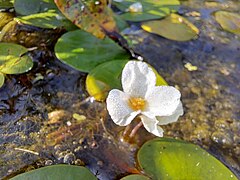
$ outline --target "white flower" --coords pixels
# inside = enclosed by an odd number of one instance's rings
[[[112,119],[116,124],[121,126],[125,126],[131,123],[136,116],[140,117],[144,127],[149,132],[157,136],[162,137],[163,135],[163,129],[158,125],[164,125],[176,121],[183,113],[182,102],[181,104],[180,98],[181,94],[176,88],[169,86],[155,86],[156,82],[156,77],[152,69],[148,67],[147,63],[136,61],[129,61],[125,66],[122,72],[122,82],[123,92],[117,89],[114,89],[110,91],[106,101],[107,105],[107,108]]]

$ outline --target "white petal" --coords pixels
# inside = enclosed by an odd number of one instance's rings
[[[154,73],[151,68],[149,68],[147,64],[143,62],[137,61],[129,61],[125,66],[122,72],[122,83],[123,91],[133,97],[144,97],[147,91],[155,86],[156,82],[156,77]]]
[[[179,91],[175,88],[171,86],[156,86],[147,92],[145,98],[148,104],[147,103],[146,111],[152,112],[155,116],[169,116],[173,114],[178,106],[180,102],[180,97],[181,95]]]
[[[164,132],[162,128],[159,125],[158,127],[158,122],[155,118],[153,119],[146,117],[148,116],[141,115],[140,117],[144,126],[147,131],[159,137],[162,137],[163,136],[163,132]]]
[[[129,108],[127,103],[128,103],[129,96],[125,93],[119,90],[115,89],[114,89],[110,91],[106,100],[107,105],[107,109],[112,119],[116,124],[121,126],[125,126],[131,123],[131,122],[135,117],[138,113],[139,112],[134,112]]]
[[[158,125],[165,125],[170,123],[175,122],[178,120],[179,116],[182,116],[183,114],[183,110],[182,103],[180,102],[177,108],[173,114],[174,115],[166,116],[158,116],[156,117],[159,122]]]

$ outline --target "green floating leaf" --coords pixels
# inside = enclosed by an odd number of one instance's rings
[[[0,89],[3,85],[5,80],[4,74],[0,72]]]
[[[108,92],[112,89],[122,89],[121,84],[121,73],[125,65],[128,61],[129,60],[113,60],[115,61],[110,61],[102,64],[93,69],[88,75],[86,81],[86,88],[90,96],[92,96],[98,101],[103,101],[106,99]],[[157,79],[156,85],[158,86],[163,85],[167,85],[166,81],[163,79],[153,67],[151,67],[156,75]]]
[[[15,11],[19,14],[23,15],[27,15],[34,14],[40,11],[40,6],[41,6],[39,2],[39,0],[31,0],[31,3],[29,3],[29,0],[14,0],[14,5]]]
[[[110,39],[106,37],[106,38],[102,40],[97,38],[89,33],[85,32],[81,30],[75,30],[77,31],[72,31],[65,34],[59,39],[55,46],[55,51],[57,58],[58,58],[65,63],[81,71],[86,72],[90,71],[98,65],[103,63],[107,61],[123,59],[128,59],[129,55],[120,47],[114,42]]]
[[[5,74],[16,74],[23,73],[28,71],[32,68],[33,64],[32,60],[26,53],[28,52],[27,48],[23,47],[23,46],[11,43],[0,43],[0,72],[4,73]]]
[[[14,6],[13,5],[12,0],[0,0],[0,9],[10,8]]]
[[[129,27],[128,23],[120,16],[116,14],[114,14],[114,19],[117,25],[117,27],[120,32]]]
[[[31,0],[31,2],[28,0],[14,0],[14,6],[15,10],[18,14],[25,15],[29,15],[47,11],[51,9],[55,9],[56,10],[57,8],[53,1],[54,0]]]
[[[197,27],[196,27],[190,22],[186,19],[176,14],[172,14],[167,17],[163,19],[159,20],[150,21],[142,23],[141,27],[146,31],[152,33],[157,34],[166,38],[177,41],[187,41],[197,37],[199,33],[199,31]]]
[[[173,12],[175,12],[178,10],[180,3],[178,0],[125,0],[122,2],[114,2],[114,4],[122,11],[127,13],[123,13],[121,16],[126,20],[131,21],[141,21],[155,19],[164,17]],[[142,4],[142,12],[126,12],[132,4],[137,2]]]
[[[109,91],[110,90],[115,88],[120,89],[121,89],[121,85],[120,81],[122,69],[123,69],[128,60],[117,60],[113,61],[110,61],[102,64],[93,69],[88,75],[86,81],[86,88],[90,96],[93,96],[96,100],[100,101],[104,101]]]
[[[216,20],[219,23],[223,29],[227,31],[235,34],[240,35],[240,16],[239,14],[225,11],[218,11],[214,13]]]
[[[142,175],[129,175],[123,178],[120,179],[122,180],[149,180],[151,179],[147,177]]]
[[[62,180],[60,179],[69,180],[81,180],[79,179],[86,180],[97,180],[97,179],[87,168],[79,166],[65,165],[52,165],[54,166],[49,166],[38,169],[25,173],[19,175],[12,178],[11,180]]]
[[[167,138],[159,138],[149,141],[142,146],[138,153],[138,160],[142,169],[144,170],[147,175],[153,179],[193,179],[202,180],[209,179],[213,180],[228,179],[237,180],[237,177],[226,167],[222,163],[212,156],[207,152],[196,145],[191,144],[183,141]]]
[[[49,10],[51,11],[41,13],[33,14],[32,15],[15,18],[16,20],[21,22],[22,23],[38,27],[43,28],[49,28],[66,27],[73,26],[71,22],[69,21],[64,17],[60,14],[54,10]]]

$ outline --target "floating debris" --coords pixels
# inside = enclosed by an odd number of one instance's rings
[[[198,67],[191,64],[192,63],[187,63],[183,66],[189,71],[194,71],[198,70]]]

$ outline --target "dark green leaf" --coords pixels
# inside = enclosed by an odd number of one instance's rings
[[[30,4],[29,1],[30,0],[15,0],[14,3],[14,7],[16,12],[22,15],[28,15],[38,13],[40,10],[40,6],[41,6],[39,2],[39,0],[31,0]]]
[[[191,144],[183,141],[167,138],[159,138],[149,141],[142,146],[138,153],[138,160],[142,169],[146,172],[145,173],[154,179],[193,179],[204,180],[209,179],[213,180],[228,179],[237,180],[236,176],[226,167],[222,163],[212,156],[207,152],[196,145]]]
[[[14,74],[23,73],[28,71],[32,68],[33,64],[33,63],[30,57],[26,54],[28,50],[24,47],[23,46],[11,43],[0,43],[0,55],[1,53],[0,60],[0,72],[1,72],[5,74]]]
[[[81,30],[75,30],[77,31],[72,31],[65,34],[60,38],[55,46],[55,51],[57,58],[58,58],[65,63],[81,71],[88,72],[90,71],[98,65],[103,63],[107,61],[123,59],[128,59],[129,55],[120,47],[114,42],[108,38],[101,40],[93,36],[89,33],[85,32]]]
[[[38,169],[25,173],[18,175],[11,179],[12,180],[82,180],[97,180],[97,179],[87,168],[79,166],[65,165],[52,165],[54,166],[49,166]]]
[[[21,15],[28,15],[35,14],[41,12],[49,11],[50,9],[54,9],[56,10],[57,8],[53,1],[54,0],[30,0],[32,1],[26,0],[15,0],[14,3],[14,7],[16,12]]]

